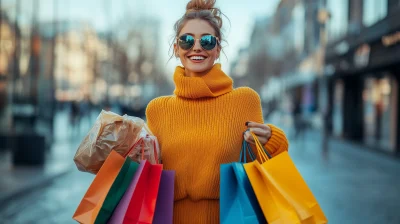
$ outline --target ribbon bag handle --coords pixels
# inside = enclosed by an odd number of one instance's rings
[[[249,143],[244,140],[243,139],[242,145],[242,149],[241,149],[239,162],[247,163],[247,153],[249,154],[251,161],[257,160],[256,159],[256,157],[253,152],[249,144]]]
[[[260,142],[256,135],[252,132],[250,130],[251,135],[252,135],[254,140],[256,144],[257,152],[258,156],[263,164],[265,162],[272,158],[272,156],[270,154],[263,146]]]
[[[156,164],[160,164],[159,157],[157,151],[157,147],[156,149],[157,145],[157,142],[156,144],[157,139],[155,138],[153,142],[154,156],[155,156]]]
[[[127,157],[138,144],[142,143],[143,139],[141,138],[133,144],[130,148],[123,156],[125,159]]]

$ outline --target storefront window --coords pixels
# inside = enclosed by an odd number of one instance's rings
[[[397,130],[396,112],[397,106],[397,84],[395,79],[388,75],[382,78],[369,78],[365,80],[365,85],[363,97],[364,103],[364,140],[366,144],[377,146],[382,149],[392,151],[395,149]]]
[[[379,86],[381,93],[381,108],[382,124],[380,128],[381,136],[380,141],[380,145],[384,148],[391,150],[395,150],[395,141],[397,132],[396,123],[397,125],[396,119],[396,115],[395,111],[397,107],[397,85],[396,81],[388,76],[381,80]]]
[[[363,94],[364,116],[364,142],[367,144],[372,145],[376,143],[375,137],[376,135],[376,111],[375,107],[376,89],[376,80],[373,78],[367,78],[365,81]]]
[[[343,104],[344,88],[344,84],[342,80],[338,80],[335,84],[334,94],[333,111],[333,118],[332,116],[333,122],[333,134],[338,137],[341,137],[343,133]]]

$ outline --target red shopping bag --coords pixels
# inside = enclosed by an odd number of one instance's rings
[[[145,163],[141,174],[138,181],[134,192],[131,199],[123,221],[124,224],[151,224],[153,221],[158,193],[162,170],[162,165],[158,164],[152,165],[146,160],[142,160],[141,163]]]

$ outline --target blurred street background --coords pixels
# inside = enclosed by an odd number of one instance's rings
[[[400,121],[399,117],[400,107],[399,87],[400,75],[400,0],[217,0],[217,4],[230,20],[224,20],[226,43],[222,43],[225,55],[220,60],[223,70],[233,78],[235,87],[250,86],[261,95],[265,121],[277,125],[285,130],[290,142],[289,151],[299,170],[315,195],[331,223],[369,224],[374,223],[400,223]],[[72,216],[94,176],[77,170],[73,160],[76,149],[102,109],[144,118],[147,102],[158,96],[172,94],[174,87],[172,77],[174,69],[180,63],[174,58],[170,59],[174,22],[184,14],[187,0],[0,0],[0,223],[74,223]]]

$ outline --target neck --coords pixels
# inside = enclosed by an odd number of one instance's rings
[[[185,69],[185,76],[188,77],[202,77],[208,73],[209,73],[212,68],[211,66],[211,68],[206,70],[202,72],[195,72],[191,71],[186,68]]]
[[[186,98],[195,99],[206,97],[217,97],[229,92],[233,90],[233,80],[222,71],[220,64],[215,64],[210,70],[205,72],[199,73],[195,73],[187,71],[184,67],[177,66],[174,74],[174,78],[175,86],[174,94],[180,97]]]

